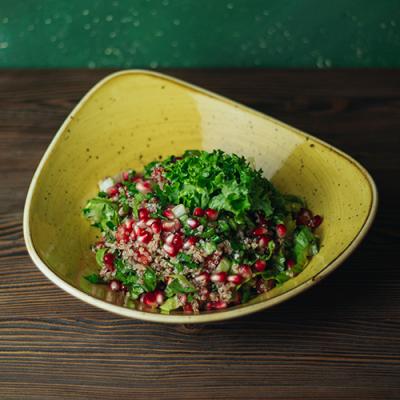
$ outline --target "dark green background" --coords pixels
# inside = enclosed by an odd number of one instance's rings
[[[100,1],[96,0],[15,0],[0,1],[0,67],[148,67],[152,68],[177,66],[194,67],[246,66],[327,68],[332,67],[400,67],[400,0],[363,1],[351,0],[185,0]]]

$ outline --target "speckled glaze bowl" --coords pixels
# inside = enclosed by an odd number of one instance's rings
[[[363,167],[346,154],[313,137],[274,119],[227,99],[171,77],[148,71],[130,70],[110,75],[97,84],[80,102],[62,125],[43,157],[31,182],[24,211],[24,235],[28,251],[35,264],[48,278],[67,292],[88,303],[123,316],[164,323],[202,323],[229,319],[252,313],[275,305],[296,295],[313,285],[340,265],[359,244],[373,221],[377,205],[377,192],[373,180]],[[126,303],[122,295],[108,290],[105,285],[92,285],[82,277],[96,270],[94,256],[89,249],[97,233],[82,216],[81,210],[86,200],[96,194],[98,180],[130,167],[138,170],[149,161],[195,148],[210,150],[219,149],[253,158],[256,164],[281,191],[305,197],[313,211],[324,216],[324,222],[318,232],[321,237],[321,250],[301,274],[246,304],[218,311],[206,312],[196,315],[186,315],[179,312],[168,315],[137,310],[132,302]]]

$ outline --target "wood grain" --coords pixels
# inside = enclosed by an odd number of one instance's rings
[[[315,135],[350,153],[368,169],[377,181],[380,197],[380,205],[376,222],[366,240],[344,265],[326,280],[297,298],[270,310],[229,322],[205,326],[164,326],[121,318],[80,302],[51,284],[36,268],[27,256],[22,235],[22,209],[27,189],[34,170],[50,140],[67,114],[90,87],[110,71],[68,70],[0,71],[0,399],[112,398],[165,399],[400,399],[400,270],[398,250],[399,240],[399,193],[400,71],[356,70],[325,71],[217,70],[171,70],[167,72],[247,104]]]

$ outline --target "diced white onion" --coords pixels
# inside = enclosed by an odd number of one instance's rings
[[[100,191],[104,192],[108,192],[106,191],[113,186],[114,186],[114,181],[113,179],[109,177],[104,180],[99,182],[99,187]]]
[[[186,214],[186,210],[183,204],[180,204],[176,206],[172,209],[173,214],[178,218],[179,218]]]

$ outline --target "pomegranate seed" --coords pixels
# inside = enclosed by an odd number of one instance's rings
[[[162,230],[168,232],[175,232],[176,230],[176,225],[175,221],[162,221]]]
[[[142,181],[142,177],[138,175],[136,175],[136,176],[132,178],[132,182],[136,183]]]
[[[194,209],[193,214],[195,216],[200,217],[204,216],[204,210],[202,208],[198,207]]]
[[[171,257],[175,257],[177,255],[178,251],[178,249],[176,247],[169,244],[164,244],[163,246],[163,250]]]
[[[269,237],[265,236],[261,236],[259,240],[259,246],[262,247],[267,247],[269,243],[272,240]]]
[[[145,229],[138,226],[138,225],[137,223],[134,227],[133,232],[138,236],[143,236],[146,231]]]
[[[258,259],[260,260],[256,260],[256,262],[254,264],[254,268],[259,272],[263,272],[265,270],[266,266],[267,265],[265,260],[264,260]]]
[[[210,209],[205,210],[205,214],[208,220],[213,221],[217,220],[218,216],[218,211],[213,209],[212,209],[208,208]]]
[[[122,176],[124,181],[128,181],[129,179],[129,173],[128,171],[124,171],[122,174]]]
[[[146,221],[146,226],[150,227],[155,221],[155,219],[151,218]]]
[[[149,181],[140,181],[136,183],[136,188],[140,193],[145,194],[152,192],[152,190],[151,185]]]
[[[121,286],[120,282],[116,280],[111,280],[109,284],[109,288],[113,291],[117,291],[121,290]]]
[[[141,302],[147,306],[152,307],[156,306],[157,305],[156,296],[154,293],[155,292],[149,292],[144,294],[143,294],[141,298]]]
[[[190,236],[185,242],[183,247],[186,249],[187,249],[193,246],[197,243],[197,238],[193,236]]]
[[[238,285],[243,282],[243,277],[240,275],[231,275],[229,276],[228,276],[227,280],[232,283],[236,285]]]
[[[128,291],[128,288],[123,284],[120,285],[120,290],[126,292]]]
[[[193,229],[197,228],[200,224],[198,220],[192,218],[188,218],[187,221],[187,223],[191,229]]]
[[[282,238],[286,236],[287,230],[286,226],[282,224],[278,224],[276,227],[276,232],[278,236],[278,237]]]
[[[206,303],[205,307],[207,311],[210,311],[214,309],[214,302],[209,302],[207,303]]]
[[[247,265],[243,264],[245,265],[240,265],[238,269],[239,274],[245,279],[247,279],[251,277],[252,275],[252,271],[249,265]]]
[[[292,269],[296,264],[294,260],[292,259],[288,259],[286,263],[286,265],[288,269]]]
[[[114,258],[115,258],[113,254],[109,253],[105,253],[103,257],[103,261],[108,270],[114,271]]]
[[[213,304],[213,308],[216,309],[222,309],[227,308],[227,303],[223,301],[219,300],[220,301],[215,301]]]
[[[147,232],[146,232],[142,235],[138,236],[137,240],[142,243],[147,244],[151,241],[153,237],[151,233]]]
[[[309,223],[309,227],[313,229],[314,229],[321,225],[323,218],[319,215],[315,215],[311,220]]]
[[[137,237],[136,236],[135,232],[133,230],[129,235],[130,239],[133,241],[135,241]]]
[[[308,225],[311,220],[312,216],[312,214],[310,210],[303,208],[298,213],[296,221],[297,225]]]
[[[160,290],[156,290],[154,293],[155,295],[155,299],[157,304],[161,305],[164,301],[164,292]]]
[[[138,216],[139,214],[139,219],[142,221],[147,221],[149,218],[149,211],[145,208],[141,208],[140,210],[139,208]]]
[[[119,191],[117,187],[115,186],[110,187],[107,191],[107,193],[109,197],[113,197],[119,193]]]
[[[216,282],[222,283],[226,281],[227,277],[227,273],[222,271],[221,272],[213,273],[211,276],[211,281]]]
[[[185,313],[193,313],[193,308],[191,304],[189,302],[187,305],[186,303],[183,307],[184,314]]]
[[[182,235],[178,233],[174,235],[173,236],[172,245],[178,249],[178,250],[182,248],[183,246],[183,242]]]
[[[152,223],[151,228],[153,232],[157,234],[161,232],[162,229],[160,221],[157,221],[156,219],[156,221]]]
[[[207,272],[203,272],[201,273],[195,277],[195,280],[200,283],[208,283],[210,280],[210,274]]]
[[[127,232],[131,232],[133,228],[133,226],[134,220],[132,219],[127,219],[124,224],[125,228]]]
[[[172,220],[173,218],[174,220],[175,216],[173,212],[172,213],[172,208],[170,207],[168,208],[163,211],[163,215],[167,218]]]
[[[256,228],[252,232],[254,236],[261,236],[265,235],[268,231],[266,227],[261,226]]]

